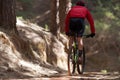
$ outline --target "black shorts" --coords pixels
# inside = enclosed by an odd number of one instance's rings
[[[85,27],[84,19],[82,18],[70,18],[69,27],[70,31],[70,35],[68,36],[73,36],[75,35],[71,33],[77,33],[78,37],[82,37],[83,33],[84,33]]]

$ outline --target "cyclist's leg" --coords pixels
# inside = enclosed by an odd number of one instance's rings
[[[79,57],[81,57],[83,50],[83,42],[82,37],[79,37],[77,38],[78,42],[78,47],[79,53]]]
[[[82,37],[84,32],[84,25],[78,33],[78,39],[77,37],[78,44],[79,56],[79,61],[81,64],[82,60],[81,62],[81,56],[83,52],[83,41]]]
[[[77,41],[78,39],[78,46],[79,52],[80,58],[83,50],[83,41],[82,37],[84,32],[84,25],[81,30],[78,32],[78,36]]]
[[[82,37],[79,37],[77,38],[78,42],[78,48],[79,50],[83,50],[83,42]]]
[[[81,29],[82,30],[78,31],[78,40],[77,38],[78,42],[78,47],[80,56],[81,56],[83,49],[83,39],[82,38],[85,28],[83,21],[81,24]]]
[[[77,33],[77,37],[79,37],[77,39],[78,43],[78,47],[80,55],[82,54],[83,46],[82,36],[84,32],[85,29],[84,20],[83,18],[71,18],[70,21],[70,28],[73,32]],[[71,42],[70,44],[72,44]]]
[[[69,36],[69,53],[70,53],[72,49],[73,37],[71,36]]]

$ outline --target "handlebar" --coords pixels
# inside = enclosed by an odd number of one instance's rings
[[[87,38],[92,37],[90,38],[94,37],[90,34],[84,34],[81,36]],[[75,36],[73,37],[77,37],[79,35],[75,32],[72,32],[68,34],[69,37],[69,34]]]
[[[91,34],[86,34],[88,35],[83,35],[83,37],[88,38],[92,37],[91,36]]]

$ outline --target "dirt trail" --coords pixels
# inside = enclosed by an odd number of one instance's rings
[[[19,79],[0,79],[1,80],[120,80],[120,74],[117,72],[108,73],[94,72],[87,72],[82,75],[80,75],[74,74],[76,75],[69,76],[66,74],[57,74],[50,76],[39,78],[33,78]]]

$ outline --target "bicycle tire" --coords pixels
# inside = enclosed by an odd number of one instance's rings
[[[85,66],[85,50],[83,46],[83,52],[81,56],[81,61],[83,62],[79,63],[78,61],[77,66],[77,70],[79,74],[83,74]]]
[[[74,74],[76,66],[76,62],[75,64],[73,57],[74,59],[74,48],[72,47],[71,53],[68,54],[68,74],[70,75]]]

